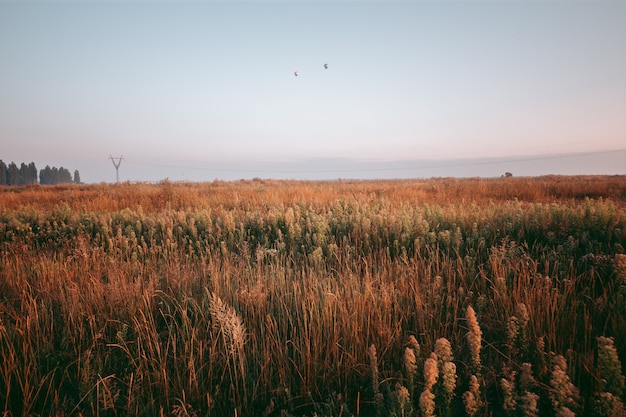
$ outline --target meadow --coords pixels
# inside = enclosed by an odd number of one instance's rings
[[[114,184],[0,187],[0,413],[4,416],[465,416],[623,416],[625,399],[626,323],[626,176],[559,177],[524,178],[309,182],[261,180],[198,183]]]

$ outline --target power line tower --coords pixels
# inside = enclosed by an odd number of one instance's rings
[[[119,182],[119,167],[121,163],[122,160],[124,159],[123,156],[116,158],[115,158],[110,155],[110,158],[116,170],[116,182]]]

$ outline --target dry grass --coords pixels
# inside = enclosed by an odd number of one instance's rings
[[[503,376],[518,390],[516,377],[531,371],[537,383],[526,392],[511,391],[526,408],[536,398],[540,415],[554,415],[551,358],[562,354],[571,383],[580,390],[580,410],[589,415],[599,409],[591,404],[603,385],[595,359],[598,337],[614,337],[618,362],[626,356],[626,283],[622,255],[626,241],[626,177],[544,177],[493,179],[338,182],[264,181],[195,184],[177,183],[0,188],[0,411],[8,415],[279,415],[281,411],[296,415],[381,414],[417,415],[424,390],[423,367],[438,338],[449,341],[458,380],[451,394],[433,388],[432,406],[453,414],[464,412],[463,393],[484,396],[472,402],[475,415],[502,413],[506,398],[500,386]],[[406,349],[417,353],[407,373]],[[376,353],[375,373],[367,356],[373,345]]]

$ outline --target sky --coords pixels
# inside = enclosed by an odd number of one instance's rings
[[[434,1],[284,0],[108,1],[0,0],[0,158],[6,163],[34,162],[39,170],[48,165],[79,171],[82,182],[114,182],[117,175],[110,156],[123,157],[119,169],[120,181],[204,181],[255,178],[333,179],[340,178],[425,178],[433,176],[499,176],[508,171],[516,175],[626,174],[626,0],[492,0]]]

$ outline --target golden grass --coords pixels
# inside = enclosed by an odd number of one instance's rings
[[[500,380],[530,367],[537,383],[530,394],[517,393],[520,405],[537,397],[541,415],[554,415],[550,401],[551,359],[558,354],[568,359],[567,373],[581,394],[581,412],[593,413],[592,399],[602,388],[594,357],[599,336],[613,337],[622,363],[626,352],[626,292],[622,254],[626,243],[626,176],[316,182],[256,180],[236,182],[42,186],[0,189],[0,411],[8,415],[280,415],[335,415],[341,413],[419,413],[419,394],[424,391],[423,366],[439,338],[449,340],[459,381],[443,401],[435,386],[432,401],[440,411],[464,413],[463,392],[481,393],[472,413],[501,413],[505,402]],[[407,346],[415,353],[417,341],[417,379],[408,380],[404,362]],[[375,373],[367,356],[373,345],[376,353]],[[509,338],[512,320],[517,322],[516,338]],[[527,307],[528,319],[523,318],[520,305]],[[474,313],[470,323],[466,318],[469,306]]]

